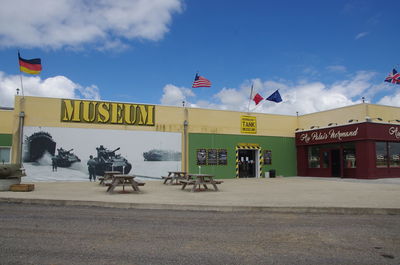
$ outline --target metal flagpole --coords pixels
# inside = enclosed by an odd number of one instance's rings
[[[20,70],[20,75],[21,87],[22,97],[24,97],[24,92],[22,78],[22,73]]]
[[[250,105],[252,97],[253,89],[253,85],[252,83],[251,90],[251,91],[249,99],[248,108],[248,113],[249,111]]]
[[[24,91],[22,77],[22,72],[20,67],[19,66],[20,75],[21,89],[22,97],[24,97]],[[19,63],[20,54],[19,49],[18,52],[18,61]]]

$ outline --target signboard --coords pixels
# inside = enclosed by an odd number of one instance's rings
[[[398,139],[400,139],[400,131],[399,127],[390,127],[388,131],[389,135],[393,136],[393,138]]]
[[[207,163],[207,150],[205,149],[197,149],[197,165],[206,165]]]
[[[263,155],[264,165],[271,165],[272,163],[272,151],[270,150],[264,150]]]
[[[256,134],[257,132],[257,124],[256,117],[250,116],[241,116],[241,133],[252,134]]]
[[[219,149],[218,152],[218,165],[227,165],[227,150],[225,149]]]
[[[362,123],[339,126],[332,128],[324,128],[313,130],[296,132],[296,145],[324,144],[331,143],[336,143],[353,141],[362,140],[391,141],[395,141],[396,142],[400,141],[400,126],[388,124],[367,122]]]
[[[210,165],[217,165],[217,149],[208,149],[207,160],[207,164]]]
[[[153,105],[133,104],[109,102],[91,101],[81,100],[61,99],[61,122],[67,122],[86,123],[130,125],[149,126],[155,126],[155,106]]]

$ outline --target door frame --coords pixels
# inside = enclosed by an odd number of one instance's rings
[[[261,147],[257,144],[237,144],[235,150],[236,148],[236,178],[239,178],[239,150],[250,150],[255,151],[255,159],[254,163],[255,169],[255,178],[260,178],[262,174],[262,169],[261,171],[263,159],[262,156]]]

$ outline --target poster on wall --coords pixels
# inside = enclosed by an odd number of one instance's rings
[[[206,149],[197,149],[197,156],[196,154],[197,160],[197,165],[206,165],[207,159],[207,153]]]
[[[208,149],[207,152],[207,164],[210,165],[217,165],[217,160],[218,156],[217,153],[217,149]]]
[[[218,152],[218,165],[227,165],[227,150],[225,149],[219,149]]]
[[[160,178],[168,171],[181,171],[181,133],[144,131],[92,129],[48,127],[24,127],[23,158],[24,167],[27,174],[24,181],[84,181],[89,180],[88,175],[87,162],[92,155],[96,163],[96,175],[101,176],[107,171],[118,171],[128,174],[133,174],[147,178]]]
[[[263,156],[264,164],[267,165],[271,165],[272,163],[272,151],[270,150],[264,150]]]

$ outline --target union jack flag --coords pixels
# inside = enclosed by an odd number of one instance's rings
[[[398,73],[396,69],[393,69],[391,73],[386,77],[385,82],[387,82],[395,84],[400,84],[400,73]]]

